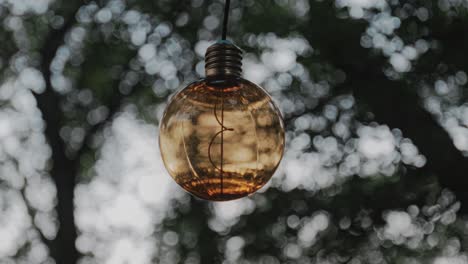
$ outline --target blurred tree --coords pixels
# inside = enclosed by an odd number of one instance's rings
[[[283,163],[269,187],[252,197],[225,204],[212,204],[190,197],[174,187],[163,169],[157,150],[157,126],[168,96],[181,86],[203,75],[203,55],[207,46],[218,37],[223,1],[116,0],[96,1],[9,0],[0,2],[2,49],[0,53],[1,78],[0,89],[0,224],[0,239],[0,263],[219,263],[468,263],[466,252],[468,185],[467,173],[468,129],[467,81],[468,6],[464,0],[413,1],[358,0],[315,1],[297,0],[232,1],[231,38],[245,50],[244,71],[246,78],[261,84],[272,94],[282,110],[286,121],[288,146]]]

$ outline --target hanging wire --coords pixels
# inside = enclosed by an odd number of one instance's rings
[[[230,0],[225,0],[224,18],[222,32],[222,40],[226,40],[227,30],[229,14],[230,6]]]

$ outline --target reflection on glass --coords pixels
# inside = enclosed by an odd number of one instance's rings
[[[260,188],[269,180],[276,169],[282,157],[284,146],[284,127],[278,110],[269,96],[264,90],[252,83],[240,78],[234,78],[218,81],[203,80],[193,83],[175,95],[171,100],[162,119],[160,131],[160,148],[166,168],[177,183],[189,192],[200,198],[218,201],[232,200],[243,197],[256,191]]]

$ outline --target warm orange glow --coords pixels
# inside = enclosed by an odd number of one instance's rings
[[[196,196],[208,200],[223,201],[241,198],[258,190],[270,179],[282,158],[284,146],[284,129],[282,120],[278,110],[269,96],[264,90],[252,83],[237,77],[236,79],[212,81],[202,80],[191,84],[175,95],[171,100],[163,117],[160,129],[160,147],[165,165],[169,172],[176,182],[186,190]]]

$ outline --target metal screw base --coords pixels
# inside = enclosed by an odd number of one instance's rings
[[[223,76],[240,77],[242,73],[242,50],[235,45],[229,41],[223,40],[219,41],[208,48],[205,55],[205,67],[206,77]]]

